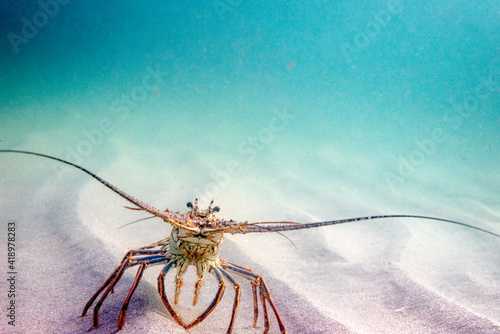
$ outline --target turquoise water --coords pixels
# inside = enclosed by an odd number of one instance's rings
[[[120,155],[128,159],[119,172],[133,176],[137,184],[148,182],[164,188],[163,203],[182,203],[196,195],[206,202],[214,197],[237,216],[241,206],[261,207],[250,211],[257,217],[237,217],[243,219],[269,219],[267,214],[304,220],[312,215],[327,219],[342,215],[358,215],[375,211],[446,214],[458,218],[463,214],[474,215],[478,203],[498,213],[500,152],[499,93],[499,6],[492,2],[479,5],[467,2],[421,4],[395,1],[326,4],[319,1],[269,4],[265,2],[228,1],[176,4],[154,1],[139,5],[131,0],[115,4],[42,1],[25,5],[2,5],[3,29],[1,90],[1,148],[21,148],[51,154],[81,164],[98,173]],[[474,202],[472,212],[455,212],[464,205],[463,201]]]
[[[145,202],[184,211],[185,203],[198,195],[204,204],[214,197],[224,217],[253,221],[292,220],[302,222],[376,214],[423,214],[462,221],[498,232],[500,220],[500,55],[500,5],[494,1],[475,2],[367,1],[358,2],[292,1],[152,1],[87,2],[43,0],[39,2],[1,2],[0,147],[4,149],[22,149],[54,155],[86,167]],[[45,181],[55,186],[72,178],[72,172],[55,165]],[[419,280],[435,288],[439,279],[424,271]],[[16,160],[19,168],[38,166],[35,159]],[[499,322],[498,310],[486,315]],[[436,268],[450,259],[436,259]],[[498,257],[491,261],[499,270]]]
[[[460,167],[494,178],[499,161],[498,5],[492,2],[481,5],[465,2],[442,5],[438,3],[367,2],[362,4],[310,2],[269,5],[264,2],[224,1],[178,4],[155,1],[140,5],[132,1],[110,6],[96,2],[57,4],[48,0],[45,5],[3,5],[2,79],[1,83],[2,147],[20,146],[36,133],[43,132],[46,141],[55,143],[35,148],[64,158],[73,149],[92,166],[98,152],[116,152],[113,142],[122,138],[130,145],[144,145],[171,149],[181,146],[207,163],[219,164],[217,154],[229,153],[245,167],[258,165],[265,170],[284,158],[287,163],[301,162],[294,168],[310,170],[306,179],[331,171],[318,160],[327,158],[353,165],[363,164],[363,173],[389,180],[386,184],[398,189],[437,166]],[[277,132],[269,128],[275,111],[287,109],[293,116]],[[100,131],[91,147],[80,142],[88,140],[85,131]],[[325,157],[317,157],[322,149],[334,150]],[[109,124],[108,134],[99,128],[102,121]],[[442,134],[443,140],[432,139],[434,130]],[[360,161],[349,161],[350,156],[357,156]],[[416,144],[429,141],[428,146]]]

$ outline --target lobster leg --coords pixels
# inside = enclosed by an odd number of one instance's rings
[[[267,334],[270,328],[268,311],[267,306],[267,302],[271,307],[278,323],[281,333],[285,334],[286,330],[283,323],[276,306],[272,298],[266,283],[262,277],[248,270],[244,269],[240,266],[234,265],[230,263],[225,261],[223,266],[227,271],[235,274],[247,279],[257,286],[259,287],[259,294],[262,304],[264,319],[264,330],[263,334]]]
[[[225,285],[224,280],[220,272],[216,267],[212,266],[210,268],[211,271],[217,279],[219,283],[219,288],[212,302],[204,312],[189,324],[185,324],[184,322],[177,313],[171,305],[165,292],[165,276],[175,264],[173,260],[165,266],[160,274],[158,278],[158,290],[162,300],[165,306],[176,322],[180,325],[186,329],[192,328],[204,320],[215,308],[220,301],[223,295],[225,289]]]
[[[98,326],[99,318],[99,310],[102,304],[108,295],[112,291],[114,287],[121,278],[125,270],[136,265],[143,263],[148,264],[148,261],[152,261],[153,257],[157,262],[169,260],[162,255],[166,252],[163,250],[146,250],[140,249],[138,250],[132,250],[127,253],[119,265],[108,278],[105,282],[89,300],[84,308],[81,317],[85,316],[88,310],[100,294],[104,291],[104,292],[94,308],[93,319],[93,325],[94,327]],[[156,255],[148,258],[141,258],[137,256],[143,256],[144,255]]]
[[[171,315],[178,324],[184,327],[185,326],[181,318],[180,317],[173,308],[168,300],[168,299],[165,292],[165,277],[166,275],[175,264],[175,261],[172,261],[165,265],[165,266],[160,273],[158,277],[158,291],[165,306]]]
[[[220,301],[221,300],[225,290],[225,283],[223,278],[219,269],[214,266],[211,266],[211,271],[217,279],[219,283],[219,288],[212,302],[206,310],[192,322],[184,328],[188,329],[191,328],[200,323],[213,311]]]
[[[237,311],[239,304],[241,292],[241,288],[240,284],[236,282],[234,278],[225,270],[223,268],[219,268],[220,272],[226,277],[234,288],[235,290],[235,298],[233,306],[232,314],[230,324],[227,331],[227,334],[231,334],[232,331],[234,326]]]
[[[141,263],[136,275],[134,282],[125,300],[120,313],[118,320],[118,324],[117,331],[121,330],[125,322],[126,314],[130,300],[142,277],[144,270],[150,265],[160,263],[165,261],[167,259],[163,255],[159,256],[152,256],[145,258],[140,259],[142,260],[133,260],[139,262],[137,263]]]
[[[258,298],[257,289],[259,285],[255,282],[251,282],[253,295],[254,307],[254,319],[253,328],[256,328],[257,324],[259,311],[258,308]],[[248,272],[253,273],[253,270],[249,268],[234,264],[231,263],[231,266],[244,270]],[[227,264],[230,264],[226,261],[221,259],[221,261],[224,268]]]

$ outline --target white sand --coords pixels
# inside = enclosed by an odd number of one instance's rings
[[[377,222],[361,223],[286,233],[293,243],[278,234],[264,234],[228,236],[223,251],[225,259],[253,269],[264,276],[289,333],[500,333],[500,239],[456,226],[418,220],[386,220]],[[92,326],[91,312],[84,318],[79,317],[85,303],[113,270],[127,250],[160,240],[168,235],[170,229],[156,219],[118,229],[122,225],[139,218],[143,214],[121,208],[127,203],[89,177],[76,170],[65,173],[62,182],[57,182],[50,161],[35,158],[2,155],[1,174],[0,220],[3,226],[9,221],[16,222],[17,309],[16,328],[8,327],[3,316],[0,332],[25,333],[86,333]],[[498,207],[466,198],[462,199],[462,207],[451,208],[446,199],[426,198],[417,192],[400,196],[395,204],[385,200],[391,195],[361,190],[347,180],[334,191],[328,191],[327,185],[307,185],[300,175],[288,175],[281,180],[263,179],[254,180],[246,173],[232,179],[215,200],[222,207],[221,216],[253,221],[287,219],[304,222],[380,213],[401,213],[435,215],[478,225],[498,232]],[[201,178],[189,163],[166,165],[164,160],[133,162],[138,150],[120,148],[117,152],[127,152],[113,158],[98,174],[120,188],[157,207],[184,210],[185,202],[192,200],[194,184]],[[123,333],[186,333],[169,316],[156,292],[156,280],[160,266],[148,269],[130,305]],[[100,319],[101,325],[90,333],[110,333],[114,331],[119,311],[135,275],[135,270],[130,270],[103,305]],[[190,333],[225,333],[234,294],[229,288],[219,308]],[[252,316],[251,293],[247,283],[242,281],[244,288],[235,333],[262,333],[262,318],[256,331],[251,329]],[[188,310],[192,282],[186,282],[185,296]],[[205,298],[213,289],[214,281],[207,281]],[[276,323],[271,315],[272,333],[277,333]],[[2,279],[2,301],[5,295],[6,285]],[[201,170],[208,168],[194,158]],[[145,151],[144,155],[156,156],[154,151]],[[93,162],[86,161],[85,166],[92,168]],[[349,187],[355,195],[348,197]]]

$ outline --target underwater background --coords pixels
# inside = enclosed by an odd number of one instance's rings
[[[185,211],[185,203],[198,196],[203,207],[212,199],[221,207],[220,216],[245,221],[294,221],[302,223],[378,214],[417,214],[455,220],[500,233],[500,4],[496,1],[318,1],[100,1],[40,0],[42,1],[0,1],[0,149],[22,149],[51,155],[79,164],[139,199],[159,208]],[[500,243],[498,238],[461,227],[426,221],[407,220],[360,223],[287,234],[294,244],[276,234],[227,238],[233,253],[248,257],[244,266],[254,265],[271,278],[274,300],[287,300],[289,294],[278,296],[282,284],[323,318],[312,330],[314,314],[298,324],[293,311],[282,311],[290,333],[330,332],[332,321],[355,333],[399,333],[415,325],[413,333],[449,332],[452,316],[431,320],[430,309],[405,316],[382,296],[389,290],[380,283],[380,292],[368,282],[388,281],[387,271],[420,287],[487,322],[477,326],[464,315],[463,331],[500,332]],[[31,260],[29,240],[36,237],[40,210],[47,210],[47,227],[64,214],[55,208],[67,199],[76,220],[63,225],[69,235],[89,233],[102,243],[99,259],[108,258],[88,288],[76,302],[78,310],[128,249],[139,247],[168,236],[168,228],[155,221],[117,229],[138,216],[122,209],[123,201],[96,182],[77,171],[40,158],[4,154],[0,156],[2,225],[11,220],[21,221],[21,255]],[[46,325],[44,311],[30,316],[19,308],[21,327]],[[76,323],[88,330],[91,320],[77,318]],[[33,308],[43,298],[34,293]],[[77,313],[65,314],[69,324]],[[116,313],[107,320],[113,328]],[[84,241],[74,241],[87,252]],[[141,321],[131,314],[127,322]],[[222,331],[228,319],[220,318]],[[82,226],[77,234],[70,226]],[[368,290],[355,290],[366,283]],[[394,292],[392,302],[402,296]],[[39,237],[52,240],[54,234]]]

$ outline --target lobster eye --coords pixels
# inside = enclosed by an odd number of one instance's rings
[[[211,210],[214,212],[219,212],[220,211],[220,207],[218,206],[215,207]]]
[[[188,208],[193,208],[193,204],[190,202],[188,202],[187,205]]]

